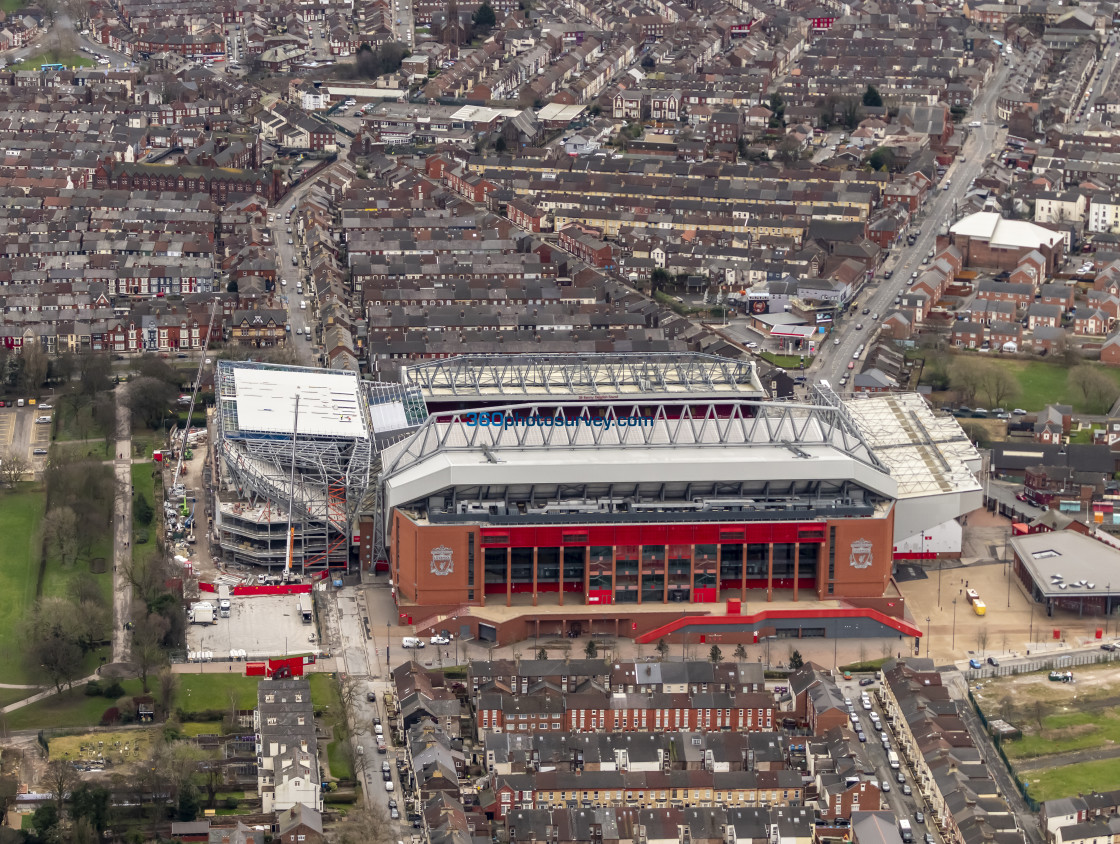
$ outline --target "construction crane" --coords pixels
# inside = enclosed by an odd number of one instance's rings
[[[285,568],[282,575],[282,581],[286,583],[291,579],[294,548],[295,528],[293,524],[293,507],[295,496],[295,483],[296,451],[298,431],[299,405],[300,397],[297,391],[295,398],[293,428],[289,496],[287,520],[287,545],[285,559]]]
[[[203,369],[207,362],[206,351],[221,302],[220,298],[216,297],[212,305],[209,323],[193,386],[184,433],[172,481],[172,487],[178,484],[187,447],[189,433],[193,416],[193,411],[201,385]],[[183,485],[183,498],[180,508],[180,514],[185,518],[189,513],[185,485]]]

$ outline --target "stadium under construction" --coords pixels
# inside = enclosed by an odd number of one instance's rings
[[[219,475],[216,537],[227,560],[283,566],[291,507],[297,569],[358,567],[389,572],[402,624],[489,639],[595,631],[650,638],[704,620],[732,630],[760,629],[759,619],[739,614],[771,607],[765,630],[798,630],[797,635],[836,635],[847,608],[859,611],[842,623],[847,635],[873,634],[872,628],[917,635],[900,601],[887,599],[897,543],[956,519],[981,503],[977,453],[954,419],[936,415],[916,393],[841,398],[823,386],[803,401],[768,401],[753,363],[696,354],[613,354],[609,355],[473,356],[403,366],[397,383],[366,382],[351,373],[221,361],[217,378]],[[811,614],[822,610],[831,620],[808,623]],[[782,621],[777,604],[796,608]]]

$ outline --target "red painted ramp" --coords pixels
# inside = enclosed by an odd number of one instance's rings
[[[892,617],[872,608],[809,608],[802,610],[773,609],[745,615],[687,615],[637,637],[637,643],[649,644],[683,629],[701,633],[719,633],[730,626],[745,629],[762,626],[776,621],[863,618],[877,622],[906,636],[921,637],[922,633],[918,627],[905,620]]]

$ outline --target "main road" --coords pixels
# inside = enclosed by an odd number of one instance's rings
[[[877,313],[881,320],[893,306],[895,298],[912,283],[912,274],[921,269],[923,260],[935,246],[937,234],[953,221],[957,207],[1001,138],[1002,132],[996,119],[995,106],[997,96],[1008,75],[1008,68],[1001,65],[974,104],[969,120],[982,122],[981,127],[972,129],[963,149],[963,161],[956,161],[949,168],[940,185],[935,185],[919,217],[918,238],[912,246],[902,245],[885,262],[884,269],[894,270],[892,278],[886,281],[878,273],[859,297],[860,307],[870,309],[869,315],[844,316],[823,344],[808,373],[816,380],[828,380],[834,390],[860,345],[873,335],[876,328],[870,317]]]

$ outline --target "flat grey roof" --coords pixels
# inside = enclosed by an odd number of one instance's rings
[[[1067,530],[1012,537],[1011,544],[1019,559],[1031,574],[1039,591],[1048,598],[1067,597],[1095,597],[1120,594],[1120,550],[1083,534]],[[1050,576],[1061,574],[1066,588],[1062,589]],[[1083,579],[1089,585],[1079,585]]]

